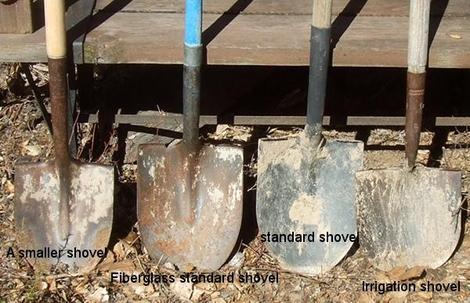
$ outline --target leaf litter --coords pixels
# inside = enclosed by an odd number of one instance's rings
[[[6,302],[257,302],[415,302],[462,302],[470,297],[470,254],[469,225],[465,224],[465,237],[452,259],[439,269],[409,268],[396,268],[386,273],[374,269],[368,261],[361,248],[355,247],[352,255],[346,258],[333,270],[318,277],[309,277],[282,270],[275,259],[270,256],[258,236],[241,246],[233,261],[220,268],[219,273],[235,272],[237,275],[246,272],[271,273],[279,273],[279,284],[204,283],[162,283],[147,285],[133,283],[127,284],[110,283],[110,272],[178,274],[170,264],[162,264],[157,260],[151,261],[141,242],[137,223],[127,234],[122,235],[115,241],[104,260],[92,271],[81,274],[68,274],[67,269],[59,266],[46,273],[36,273],[26,260],[16,257],[6,257],[7,247],[16,248],[13,214],[15,163],[26,157],[29,162],[53,158],[53,145],[46,126],[28,93],[17,94],[15,90],[21,77],[17,67],[0,65],[0,139],[2,143],[0,149],[0,242],[2,246],[0,250],[0,298]],[[381,294],[361,291],[362,282],[387,281],[393,280],[448,282],[460,281],[464,287],[460,293],[408,293],[404,292]],[[450,133],[440,161],[441,166],[464,170],[463,195],[468,194],[470,163],[470,131],[455,131]],[[79,127],[79,153],[82,161],[98,161],[102,163],[112,163],[112,156],[116,149],[116,141],[114,133],[102,154],[92,159],[87,149],[94,139],[94,129],[93,125],[84,124]],[[253,128],[243,127],[220,126],[215,133],[207,135],[208,139],[232,142],[244,146],[256,143],[257,138],[252,136]],[[376,148],[365,152],[366,168],[386,167],[403,164],[402,151]],[[378,147],[401,146],[404,142],[403,132],[386,129],[372,130],[367,143]],[[135,185],[135,164],[126,164],[119,168],[119,183]],[[295,136],[302,129],[296,128],[270,129],[263,136],[273,138]],[[40,85],[47,85],[47,69],[42,65],[33,67],[33,74]],[[330,130],[323,134],[329,139],[350,139],[355,137],[355,133]],[[253,179],[256,175],[256,151],[253,151],[245,167],[247,176]],[[420,145],[425,147],[431,144],[433,133],[425,132]],[[426,164],[430,153],[425,149],[420,152],[419,161]]]

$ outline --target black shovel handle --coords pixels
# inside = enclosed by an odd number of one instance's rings
[[[202,46],[202,0],[186,0],[185,5],[185,22],[184,53],[183,82],[183,142],[191,153],[199,148],[199,130],[200,108],[201,86]]]
[[[185,62],[183,66],[183,141],[189,150],[194,150],[198,148],[199,142],[199,128],[200,112],[201,84],[201,72],[202,50],[202,46],[191,46],[185,45]]]
[[[326,94],[330,49],[331,25],[331,0],[313,0],[313,14],[311,30],[310,51],[310,58],[309,81],[307,102],[307,124],[306,129],[308,134],[313,137],[319,137],[321,134]]]

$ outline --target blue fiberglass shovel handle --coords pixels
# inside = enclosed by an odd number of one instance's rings
[[[185,22],[184,45],[183,87],[183,142],[189,150],[196,151],[199,146],[199,129],[200,99],[201,91],[200,87],[201,77],[202,53],[201,30],[202,32],[202,0],[186,0],[185,7]]]
[[[307,124],[305,128],[307,134],[310,138],[319,143],[321,136],[322,125],[326,92],[328,71],[330,50],[332,0],[313,0],[313,10],[311,30],[310,53],[310,58],[309,81],[307,103]]]

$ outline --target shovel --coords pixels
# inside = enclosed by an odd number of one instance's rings
[[[307,124],[300,136],[286,139],[263,139],[259,141],[258,160],[257,205],[256,209],[258,226],[265,239],[292,234],[297,238],[299,234],[306,240],[296,241],[265,241],[270,254],[277,258],[284,269],[308,275],[317,275],[330,269],[340,262],[352,246],[356,230],[355,190],[354,173],[363,167],[363,143],[358,141],[326,141],[322,139],[322,121],[326,91],[330,46],[331,10],[332,0],[314,0],[313,5],[313,21],[311,29],[311,48],[307,116]],[[339,241],[321,242],[321,237],[328,234],[343,238]]]
[[[17,164],[15,179],[16,196],[14,213],[20,248],[42,251],[44,257],[30,260],[34,266],[41,268],[62,262],[72,267],[88,268],[95,265],[100,259],[98,249],[103,253],[108,244],[112,226],[114,187],[114,169],[110,166],[81,163],[71,158],[68,145],[67,113],[66,48],[65,13],[63,0],[45,0],[46,41],[50,78],[49,82],[52,113],[53,138],[55,153],[55,160],[41,163],[29,163]]]
[[[461,228],[460,224],[461,172],[434,168],[416,167],[415,164],[420,136],[426,72],[430,7],[430,0],[411,0],[410,5],[410,17],[408,58],[406,125],[405,124],[407,169],[386,169],[357,172],[358,190],[358,209],[360,242],[374,266],[387,271],[399,266],[419,266],[437,268],[446,262],[451,256],[459,241]]]
[[[203,48],[201,42],[202,0],[187,0],[185,14],[185,44],[183,75],[183,139],[167,146],[159,144],[143,144],[139,146],[137,185],[137,212],[142,240],[151,257],[161,262],[169,261],[185,272],[196,270],[204,272],[217,270],[223,265],[236,245],[241,225],[242,214],[243,166],[243,152],[241,148],[229,146],[217,146],[199,143],[199,132],[200,74]]]

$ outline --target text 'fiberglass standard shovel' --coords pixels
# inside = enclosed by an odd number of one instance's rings
[[[200,74],[203,48],[201,42],[202,0],[187,0],[185,14],[185,45],[183,75],[183,140],[170,145],[148,144],[140,145],[139,149],[137,183],[138,217],[142,240],[152,258],[163,262],[167,260],[173,263],[182,271],[213,271],[219,269],[227,259],[237,242],[242,220],[243,172],[243,150],[238,147],[201,144],[199,138]]]
[[[363,143],[358,141],[329,141],[323,142],[321,133],[326,90],[330,48],[331,10],[332,0],[314,0],[313,5],[313,21],[311,29],[311,47],[307,116],[307,125],[299,137],[284,139],[262,139],[259,143],[259,150],[257,192],[257,219],[261,234],[281,235],[294,234],[314,234],[314,241],[288,242],[265,242],[271,254],[277,258],[283,268],[308,275],[320,274],[332,268],[344,258],[352,245],[352,241],[320,242],[320,235],[326,233],[344,236],[356,235],[355,185],[354,176],[355,172],[361,169],[363,164]]]
[[[35,266],[41,267],[62,262],[74,267],[87,268],[96,264],[100,260],[96,255],[96,250],[103,250],[107,247],[112,227],[114,188],[114,168],[110,166],[81,163],[72,159],[69,152],[67,122],[67,110],[66,49],[65,6],[64,0],[44,0],[45,12],[46,38],[49,72],[49,80],[55,160],[43,163],[29,163],[17,164],[15,178],[16,197],[15,204],[15,218],[20,248],[54,250],[68,250],[93,251],[94,257],[83,258],[74,252],[71,257],[68,253],[59,258],[48,258],[31,260]]]
[[[450,258],[458,243],[461,231],[459,210],[461,198],[461,172],[435,168],[415,167],[418,146],[421,129],[423,103],[425,87],[430,9],[430,0],[410,0],[410,13],[408,57],[406,121],[406,146],[407,168],[362,171],[357,173],[358,187],[358,213],[360,242],[374,266],[382,270],[389,270],[399,266],[421,266],[435,268],[440,266]]]

